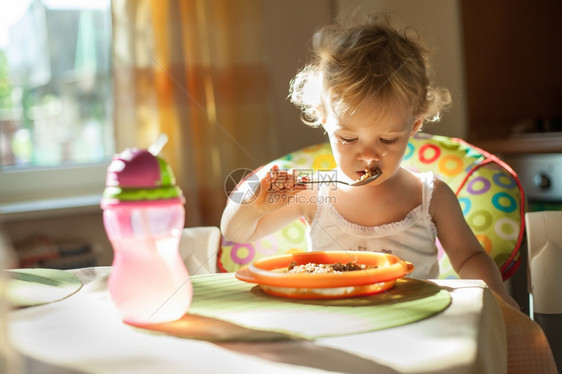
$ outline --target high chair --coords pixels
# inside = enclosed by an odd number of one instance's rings
[[[410,170],[421,172],[430,171],[447,183],[456,194],[466,219],[478,239],[500,269],[504,280],[509,278],[517,268],[520,262],[519,249],[523,240],[525,199],[524,192],[517,176],[509,166],[495,156],[459,139],[418,133],[409,142],[402,164]],[[223,240],[218,258],[218,265],[221,271],[232,272],[263,257],[307,250],[305,237],[306,223],[301,219],[262,239],[251,243],[234,243]],[[296,169],[313,171],[327,171],[336,168],[329,143],[324,143],[305,148],[286,155],[264,166],[267,170],[276,163],[281,169]],[[442,248],[437,244],[441,278],[458,278]]]

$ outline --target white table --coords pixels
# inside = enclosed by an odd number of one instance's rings
[[[507,368],[505,328],[501,311],[492,294],[482,281],[460,280],[434,280],[437,284],[450,290],[453,302],[445,311],[430,318],[403,326],[367,333],[318,339],[313,341],[240,342],[218,343],[181,338],[134,328],[121,322],[107,293],[106,280],[111,267],[81,269],[75,272],[85,284],[81,290],[67,299],[49,304],[11,311],[9,327],[12,343],[22,356],[33,359],[24,373],[63,373],[70,372],[105,373],[326,373],[505,373]],[[58,366],[50,372],[48,364]]]

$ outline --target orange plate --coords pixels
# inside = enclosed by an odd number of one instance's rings
[[[240,280],[251,283],[257,283],[266,292],[278,296],[296,298],[335,298],[361,296],[378,293],[393,287],[396,279],[412,272],[414,267],[411,263],[405,261],[394,255],[373,252],[351,251],[329,251],[327,252],[305,252],[267,258],[257,261],[248,267],[240,268],[235,275]],[[364,270],[336,273],[304,274],[294,274],[272,270],[287,268],[293,260],[299,265],[310,263],[322,264],[345,263],[352,261],[356,261],[360,264],[377,267]]]
[[[336,299],[371,295],[382,292],[391,288],[396,284],[394,279],[389,281],[359,286],[354,286],[327,288],[316,288],[278,287],[259,284],[259,287],[265,292],[274,296],[298,299]],[[248,266],[238,270],[235,275],[240,280],[251,283],[255,283],[258,281],[248,272]]]

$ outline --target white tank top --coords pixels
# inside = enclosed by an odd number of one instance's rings
[[[422,185],[422,204],[409,212],[403,220],[378,226],[363,226],[347,221],[330,202],[329,195],[329,185],[319,184],[317,212],[307,230],[308,251],[352,250],[370,251],[390,253],[414,264],[414,270],[410,277],[418,279],[428,279],[437,278],[439,274],[436,240],[437,231],[429,213],[429,208],[434,186],[434,175],[430,172],[425,173],[413,173],[419,178]]]

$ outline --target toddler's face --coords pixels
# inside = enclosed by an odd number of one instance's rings
[[[394,175],[399,168],[407,147],[409,138],[419,129],[422,123],[422,119],[416,119],[411,110],[404,110],[400,107],[394,108],[382,115],[375,110],[372,105],[365,105],[345,121],[339,119],[334,115],[328,115],[324,123],[324,127],[329,136],[334,156],[340,172],[352,180],[359,179],[366,169],[374,169],[379,168],[384,174],[371,184],[380,184]]]

